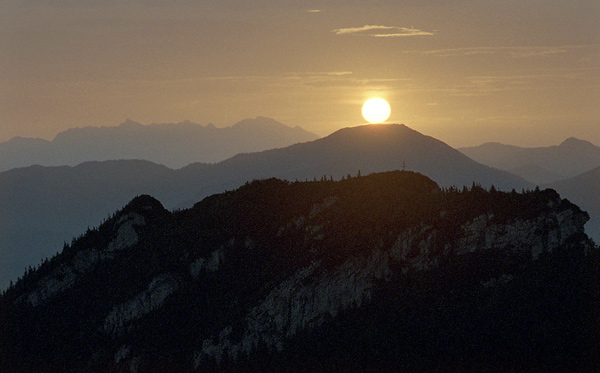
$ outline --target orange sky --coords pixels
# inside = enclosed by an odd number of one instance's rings
[[[127,118],[146,124],[184,121],[227,126],[247,117],[267,116],[291,126],[297,125],[323,136],[340,128],[365,123],[361,115],[362,102],[373,96],[387,98],[393,110],[389,122],[401,123],[458,147],[496,141],[524,146],[555,145],[571,135],[600,144],[600,2],[596,0],[471,1],[467,0],[361,1],[223,0],[119,1],[115,0],[13,1],[0,2],[0,142],[16,136],[51,138],[59,132],[70,127],[118,125]]]

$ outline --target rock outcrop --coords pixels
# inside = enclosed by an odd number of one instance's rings
[[[567,241],[578,235],[583,235],[585,222],[589,219],[588,215],[570,205],[528,219],[518,219],[502,223],[495,222],[493,213],[483,214],[462,225],[458,240],[447,242],[440,240],[441,233],[431,225],[415,227],[401,233],[391,247],[374,247],[368,257],[351,257],[331,271],[326,271],[318,260],[298,271],[271,291],[261,304],[251,309],[245,318],[245,329],[239,342],[229,339],[233,329],[231,325],[226,326],[217,336],[204,340],[201,351],[195,353],[195,367],[199,368],[203,359],[213,358],[219,363],[224,355],[236,359],[242,354],[248,354],[262,345],[282,351],[285,340],[292,338],[297,332],[307,328],[317,328],[325,321],[334,318],[341,312],[349,308],[356,308],[371,300],[371,292],[379,280],[390,279],[393,269],[403,273],[428,270],[436,267],[450,255],[459,256],[489,250],[505,250],[526,253],[535,261],[544,253],[548,254],[565,245]],[[510,281],[514,277],[509,274],[504,274],[498,279],[492,277],[481,285],[487,287]],[[324,203],[315,205],[307,218],[309,220],[334,203],[334,199],[330,199]],[[594,248],[589,242],[583,241],[586,253]],[[309,225],[306,229],[309,233],[314,233],[315,228]],[[558,205],[560,201],[551,201],[550,205]]]
[[[176,278],[168,274],[164,274],[153,279],[145,290],[126,302],[115,306],[105,319],[103,329],[105,333],[114,335],[122,332],[125,325],[161,307],[164,302],[168,297],[179,289],[179,284]]]
[[[59,265],[41,278],[36,284],[34,289],[23,295],[19,300],[24,301],[33,306],[36,306],[42,302],[66,290],[75,285],[79,278],[91,270],[101,261],[114,259],[117,251],[123,250],[133,246],[138,243],[138,235],[136,231],[136,227],[140,227],[145,225],[144,217],[136,213],[130,213],[120,217],[115,224],[114,229],[116,233],[115,238],[108,243],[105,248],[86,248],[73,254],[71,259]]]

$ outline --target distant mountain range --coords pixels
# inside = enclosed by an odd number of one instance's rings
[[[595,240],[600,240],[600,148],[587,141],[569,138],[557,146],[530,148],[526,148],[496,143],[487,143],[480,146],[459,149],[462,153],[482,164],[508,171],[545,188],[552,188],[556,190],[564,197],[575,203],[590,214],[591,218],[586,227],[586,232]]]
[[[48,167],[34,166],[0,173],[0,205],[3,211],[0,217],[0,275],[0,288],[6,287],[9,280],[18,277],[27,266],[37,264],[41,259],[54,255],[67,242],[90,227],[96,226],[113,212],[137,195],[148,194],[158,198],[168,209],[188,207],[209,195],[236,188],[250,180],[274,177],[290,180],[339,179],[352,175],[402,169],[419,172],[430,177],[444,187],[478,184],[508,190],[534,187],[530,183],[510,173],[479,164],[442,142],[401,125],[373,125],[342,129],[324,138],[283,148],[238,155],[217,164],[198,163],[176,170],[147,161],[122,161],[88,162],[76,166]]]
[[[488,143],[475,147],[459,148],[460,151],[475,161],[489,166],[508,171],[536,184],[546,184],[576,176],[600,166],[600,148],[589,142],[573,138],[569,138],[557,146],[530,148],[526,148],[496,143]]]
[[[87,127],[70,129],[60,133],[51,141],[40,139],[18,137],[0,144],[0,171],[35,165],[54,166],[75,165],[88,161],[97,161],[127,159],[144,159],[176,169],[195,162],[214,163],[244,152],[252,152],[288,146],[297,143],[315,140],[319,137],[298,127],[291,128],[270,118],[258,117],[243,120],[230,127],[216,128],[211,124],[204,126],[186,121],[181,123],[144,125],[128,120],[116,127]]]

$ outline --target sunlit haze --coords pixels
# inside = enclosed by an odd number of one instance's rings
[[[19,136],[51,139],[66,128],[89,126],[116,126],[127,118],[146,124],[188,121],[225,127],[245,118],[263,116],[325,136],[341,128],[364,123],[361,106],[369,97],[382,97],[393,107],[388,123],[400,123],[459,148],[494,141],[523,146],[548,146],[572,136],[600,144],[600,2],[596,0],[470,1],[281,1],[277,0],[241,1],[107,1],[3,1],[0,6],[0,142]]]

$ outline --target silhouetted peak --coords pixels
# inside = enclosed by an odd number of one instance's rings
[[[146,214],[150,212],[161,212],[166,211],[162,203],[153,197],[148,195],[141,195],[136,197],[132,200],[122,209],[122,213],[133,213]]]
[[[395,133],[406,133],[410,132],[415,133],[419,133],[411,129],[403,124],[368,124],[366,125],[362,125],[350,127],[346,127],[332,133],[332,135],[377,135]]]
[[[487,148],[491,150],[498,150],[510,148],[519,148],[519,147],[512,145],[505,144],[497,142],[488,142],[479,146],[473,147],[469,147],[466,149],[471,148]]]
[[[371,143],[374,145],[386,145],[393,146],[398,145],[401,141],[404,145],[417,146],[422,145],[421,142],[430,140],[437,141],[430,137],[422,134],[410,128],[403,124],[373,124],[371,125],[363,125],[352,127],[343,128],[335,132],[328,137],[331,141],[335,141],[347,143],[357,143],[364,144]]]
[[[244,119],[238,122],[231,127],[234,128],[248,128],[252,129],[275,128],[282,128],[287,126],[271,118],[259,116],[253,119],[251,118]]]
[[[596,147],[591,142],[583,140],[578,139],[574,137],[569,137],[558,146],[561,147],[567,148],[571,148],[580,147],[578,148],[586,147]]]
[[[143,126],[143,125],[139,123],[128,118],[122,123],[121,123],[119,127],[124,128],[137,128]]]
[[[168,223],[170,215],[169,211],[165,209],[161,202],[149,195],[140,195],[131,200],[128,204],[115,215],[113,229],[119,233],[126,232],[129,236],[133,236],[131,233],[134,225],[137,233],[143,232],[151,236],[159,233],[169,225]],[[126,226],[126,228],[121,227]]]
[[[12,138],[6,142],[7,144],[16,145],[37,145],[48,144],[49,142],[50,141],[44,139],[38,138],[33,138],[17,136]]]

